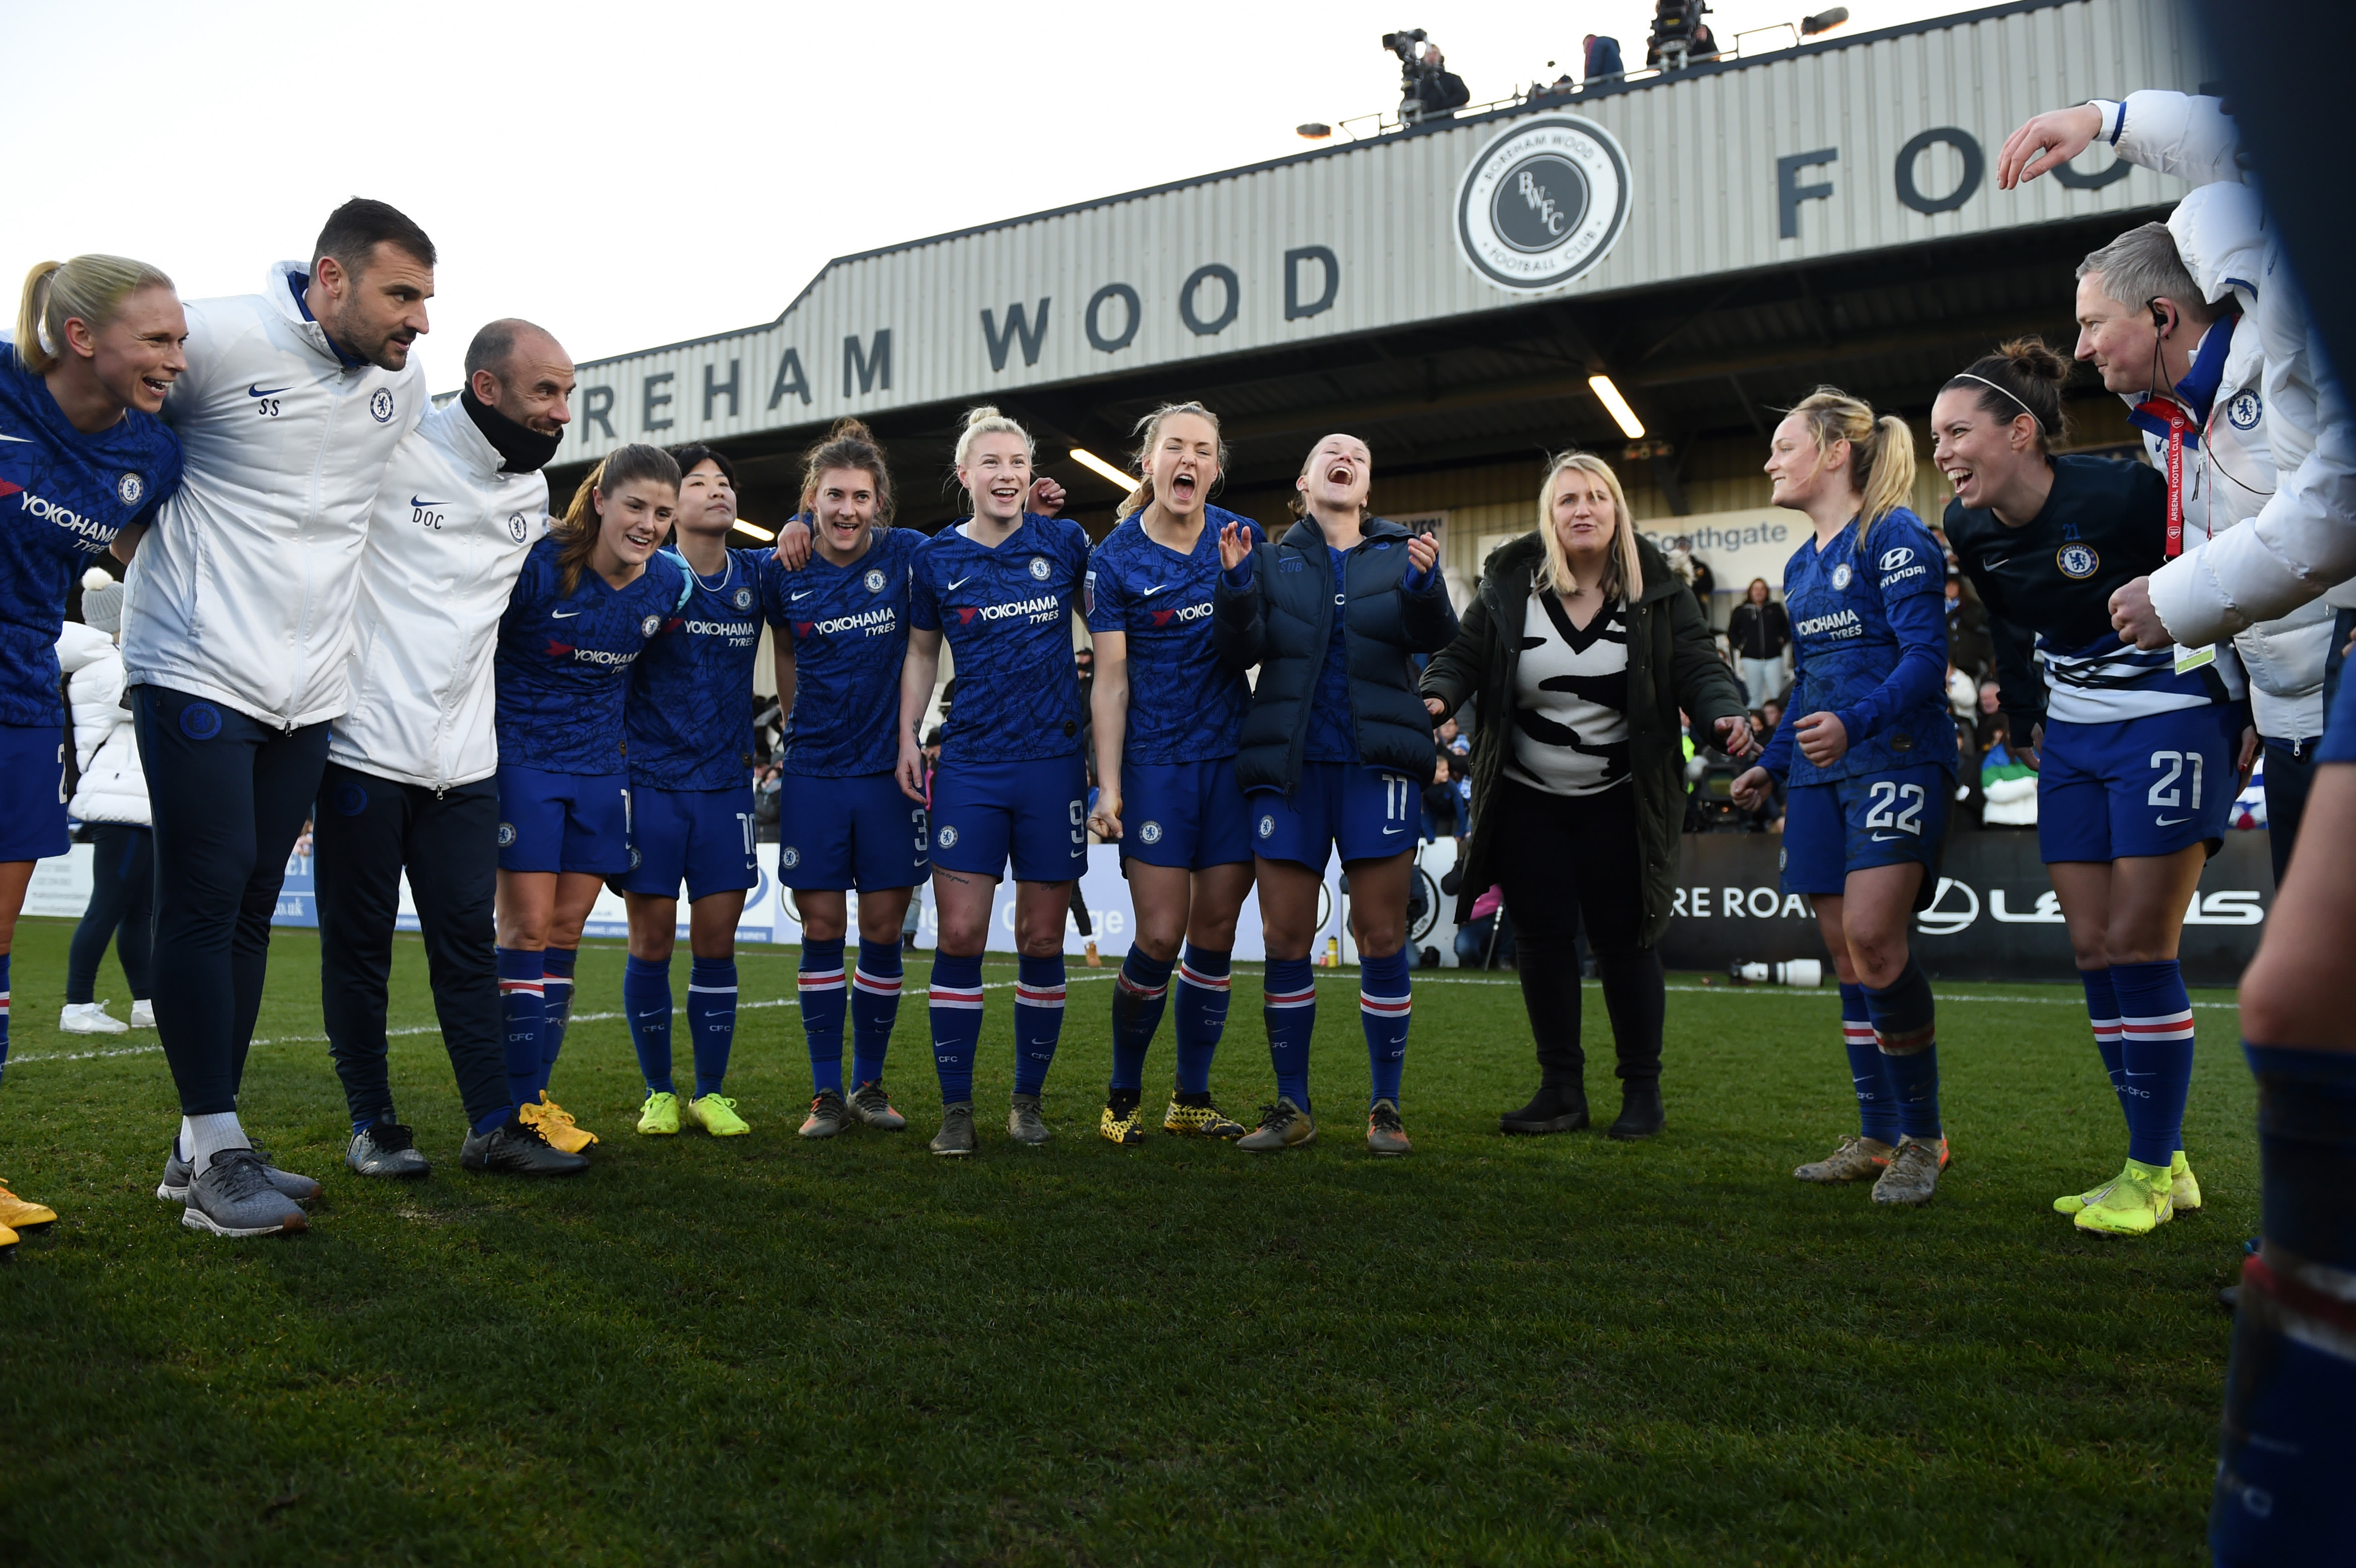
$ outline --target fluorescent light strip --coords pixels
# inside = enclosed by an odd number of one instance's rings
[[[1075,446],[1069,451],[1071,458],[1117,486],[1125,495],[1136,488],[1139,482],[1136,478],[1125,473],[1116,467],[1085,449]]]
[[[740,517],[734,521],[733,528],[746,534],[762,542],[771,542],[777,537],[774,532],[753,523]]]
[[[1594,394],[1602,403],[1628,438],[1636,439],[1645,435],[1645,428],[1624,397],[1607,375],[1599,374],[1588,377],[1588,384]]]

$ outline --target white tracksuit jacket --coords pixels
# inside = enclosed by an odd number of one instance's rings
[[[2207,301],[2233,304],[2245,313],[2237,320],[2228,314],[2207,330],[2230,334],[2230,343],[2206,427],[2184,453],[2184,506],[2187,550],[2195,550],[2258,516],[2278,486],[2265,416],[2263,337],[2249,310],[2254,299],[2233,283],[2259,271],[2265,242],[2263,206],[2255,190],[2239,184],[2217,183],[2200,187],[2184,198],[2169,221],[2179,255]],[[2260,735],[2277,740],[2312,740],[2323,733],[2322,683],[2333,618],[2332,607],[2319,597],[2285,616],[2246,627],[2232,639],[2249,676],[2254,719]],[[2156,467],[2165,472],[2166,438],[2145,431],[2144,441]],[[2211,346],[2205,334],[2194,354]]]
[[[2151,588],[2155,608],[2177,641],[2190,647],[2223,639],[2256,623],[2286,616],[2328,592],[2333,606],[2356,607],[2356,421],[2343,392],[2324,374],[2325,358],[2285,258],[2278,232],[2265,225],[2254,275],[2228,278],[2262,341],[2264,421],[2278,481],[2249,528],[2226,531],[2153,574]],[[2094,101],[2104,115],[2103,137],[2127,161],[2201,185],[2243,183],[2236,128],[2218,99],[2147,90],[2120,102]]]
[[[137,748],[132,714],[122,702],[126,687],[123,660],[112,636],[80,622],[66,622],[56,648],[65,674],[80,779],[68,811],[76,821],[150,826],[152,819],[144,769]]]
[[[499,622],[528,552],[547,532],[548,485],[542,473],[502,473],[502,458],[456,399],[428,414],[393,455],[377,501],[362,559],[349,708],[331,727],[329,755],[336,763],[384,778],[441,789],[490,777],[497,769],[493,663]]]
[[[162,413],[183,444],[186,479],[139,547],[126,578],[123,652],[130,679],[203,696],[275,727],[290,729],[331,719],[348,707],[349,659],[361,549],[386,462],[428,405],[423,372],[414,357],[401,372],[343,364],[320,327],[305,318],[287,282],[304,264],[277,263],[260,295],[189,303],[188,367],[173,387]]]

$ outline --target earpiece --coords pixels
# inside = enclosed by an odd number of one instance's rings
[[[2147,303],[2156,332],[2164,334],[2168,328],[2168,319],[2166,314],[2161,308],[2158,301],[2156,297]]]

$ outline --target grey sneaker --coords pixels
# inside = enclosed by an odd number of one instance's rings
[[[415,1148],[412,1131],[404,1125],[391,1122],[379,1122],[351,1138],[345,1163],[354,1172],[364,1176],[398,1179],[423,1177],[431,1173],[430,1162]]]
[[[307,1219],[299,1206],[273,1185],[261,1154],[250,1148],[216,1151],[208,1168],[190,1184],[182,1223],[228,1239],[301,1231],[307,1228]]]
[[[538,1176],[577,1175],[587,1169],[591,1162],[584,1155],[566,1153],[551,1146],[539,1128],[514,1116],[487,1134],[469,1133],[462,1143],[461,1165],[469,1172]]]
[[[1276,1152],[1313,1143],[1317,1133],[1312,1118],[1288,1098],[1280,1096],[1274,1105],[1262,1107],[1258,1128],[1237,1141],[1235,1147],[1245,1152]]]
[[[892,1105],[881,1081],[877,1079],[858,1085],[850,1097],[848,1103],[852,1114],[868,1127],[881,1131],[899,1131],[906,1127],[906,1118]]]
[[[1886,1169],[1873,1186],[1872,1197],[1877,1204],[1916,1206],[1927,1203],[1933,1197],[1938,1178],[1947,1158],[1944,1140],[1933,1143],[1909,1136],[1902,1137]]]
[[[841,1095],[836,1090],[823,1090],[814,1098],[809,1113],[798,1130],[798,1136],[809,1139],[831,1139],[851,1124],[853,1118]]]
[[[968,1156],[976,1153],[977,1142],[970,1102],[954,1102],[945,1105],[941,1128],[929,1145],[932,1154],[941,1156]]]
[[[179,1155],[176,1139],[168,1151],[164,1176],[155,1192],[158,1199],[186,1204],[194,1173],[190,1162]],[[262,1162],[265,1173],[273,1189],[297,1203],[317,1198],[322,1189],[316,1180],[276,1169],[267,1150],[253,1150]]]
[[[1055,1133],[1040,1115],[1040,1100],[1038,1096],[1017,1094],[1012,1096],[1007,1123],[1009,1135],[1017,1142],[1031,1146],[1039,1146],[1054,1139]]]
[[[1412,1153],[1412,1144],[1405,1132],[1398,1110],[1395,1102],[1387,1098],[1376,1101],[1370,1109],[1366,1138],[1369,1152],[1378,1156],[1399,1156]]]
[[[1795,1178],[1815,1183],[1847,1183],[1878,1176],[1890,1159],[1893,1150],[1879,1141],[1852,1135],[1844,1139],[1838,1147],[1824,1160],[1806,1164],[1794,1169]]]

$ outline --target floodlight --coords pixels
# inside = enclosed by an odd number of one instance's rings
[[[1645,435],[1644,426],[1624,397],[1607,375],[1598,374],[1588,378],[1588,384],[1594,394],[1603,404],[1627,437],[1633,440]]]

